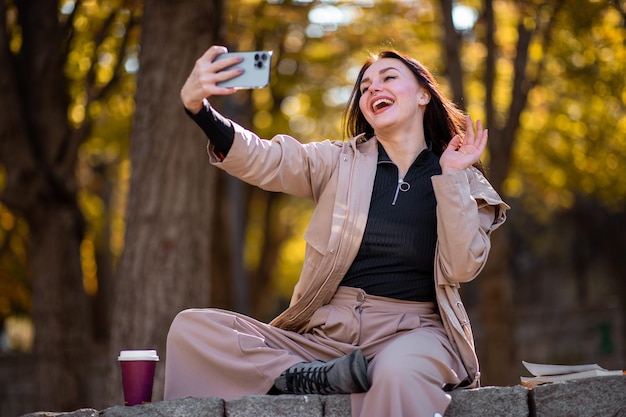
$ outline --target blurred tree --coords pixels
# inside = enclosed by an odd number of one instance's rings
[[[139,74],[137,81],[136,108],[131,139],[131,173],[124,248],[116,275],[110,359],[115,358],[121,349],[156,349],[165,358],[165,344],[168,327],[177,312],[190,307],[208,306],[211,235],[210,228],[214,202],[222,197],[215,194],[215,170],[208,164],[201,133],[184,112],[179,95],[180,89],[196,60],[211,44],[221,43],[222,1],[191,0],[176,2],[148,0],[144,4]],[[121,387],[117,364],[111,363],[113,371],[108,385],[111,391],[106,400],[113,404],[122,402]],[[154,400],[162,398],[164,366],[159,366],[157,375]]]
[[[506,190],[520,201],[521,208],[547,227],[554,221],[555,214],[564,215],[571,220],[570,228],[584,234],[585,238],[559,243],[569,249],[569,260],[573,270],[570,276],[571,286],[577,288],[569,302],[574,308],[595,308],[614,305],[626,306],[626,284],[623,278],[626,264],[619,253],[626,236],[620,219],[626,211],[626,178],[624,169],[626,162],[626,4],[622,1],[587,1],[576,7],[563,6],[552,18],[555,22],[550,35],[552,40],[548,47],[532,42],[529,49],[530,71],[537,73],[538,81],[529,92],[527,105],[520,115],[520,124],[511,161],[510,174],[504,184]],[[622,334],[621,346],[626,346],[626,322],[621,320],[622,328],[613,331]],[[593,270],[600,264],[604,272]],[[624,350],[621,363],[626,359]]]
[[[83,256],[89,251],[81,250],[86,233],[85,219],[79,204],[76,171],[78,164],[78,151],[92,130],[94,119],[90,105],[108,97],[121,71],[125,41],[124,30],[132,19],[129,12],[116,13],[118,4],[105,3],[110,7],[100,8],[92,1],[83,9],[80,2],[63,2],[61,11],[59,1],[16,1],[0,3],[0,83],[3,93],[0,99],[3,111],[0,117],[0,161],[6,177],[0,201],[12,214],[3,214],[3,228],[11,223],[8,219],[12,216],[23,218],[28,227],[28,252],[25,256],[31,276],[32,300],[32,318],[35,329],[34,355],[36,366],[36,398],[30,406],[52,410],[77,408],[86,398],[87,362],[90,354],[92,326],[86,290],[90,283],[83,280]],[[72,50],[82,32],[88,32],[91,40],[82,44],[87,50]],[[72,88],[79,78],[83,86],[79,95]],[[81,69],[80,73],[73,71],[73,65]]]
[[[614,150],[625,142],[619,126],[624,124],[624,97],[614,93],[624,90],[623,66],[624,42],[624,13],[617,2],[584,2],[573,8],[560,1],[515,3],[498,1],[486,1],[476,31],[484,37],[485,62],[482,80],[485,87],[485,114],[490,130],[489,153],[489,178],[497,189],[512,197],[520,197],[528,213],[546,219],[563,208],[573,206],[573,195],[581,191],[594,194],[608,206],[624,199],[623,175],[619,174],[619,161],[624,162],[623,154]],[[510,251],[513,235],[506,232],[493,235],[490,260],[479,282],[482,338],[479,348],[485,382],[492,384],[512,384],[517,380],[514,364],[519,363],[516,352],[514,303],[512,302],[514,253]],[[605,161],[609,163],[602,172],[596,168]],[[555,158],[554,146],[558,145],[559,159]],[[615,274],[617,288],[623,286]],[[569,68],[563,68],[570,62],[574,64]]]
[[[584,187],[574,182],[582,174],[588,192],[598,192],[609,206],[624,197],[623,177],[616,168],[622,156],[613,150],[625,137],[619,134],[619,125],[624,123],[624,99],[611,93],[624,90],[623,61],[616,57],[624,54],[624,11],[618,2],[585,2],[573,8],[560,1],[515,3],[503,1],[484,1],[481,14],[474,31],[484,42],[464,47],[474,53],[465,65],[470,85],[475,85],[476,76],[482,75],[485,117],[490,131],[488,177],[498,191],[515,196],[523,196],[525,187],[533,187],[534,192],[525,197],[525,205],[529,212],[543,217],[572,203],[572,194]],[[484,382],[499,385],[516,383],[517,370],[513,364],[517,363],[512,275],[513,255],[510,249],[512,234],[505,231],[493,235],[490,260],[478,283],[480,295],[479,306],[482,333],[479,348]],[[549,120],[556,121],[563,135],[572,138],[559,140],[560,145],[576,143],[559,149],[564,157],[547,163],[540,163],[555,153],[547,146],[546,136],[556,136],[554,132],[538,134],[540,128],[553,125]],[[458,49],[454,52],[459,35],[449,23],[446,28],[448,62],[467,55]],[[463,81],[451,83],[455,97],[466,97]],[[598,173],[596,164],[607,156],[607,171],[593,177],[584,173]],[[563,114],[555,118],[544,119],[542,108],[549,106],[547,98],[553,98],[551,115]],[[448,0],[441,0],[444,15],[454,8]],[[574,101],[565,99],[570,93],[579,97],[580,85],[585,94]],[[599,150],[595,161],[586,150],[591,147]],[[559,70],[567,62],[573,62],[577,68]],[[582,108],[587,104],[592,104],[587,111]],[[471,66],[480,70],[467,71]],[[455,64],[448,69],[460,68]]]

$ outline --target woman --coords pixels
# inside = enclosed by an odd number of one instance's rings
[[[207,97],[235,93],[215,84],[240,74],[236,69],[223,70],[237,62],[237,58],[214,61],[226,48],[213,46],[199,59],[180,93],[187,112],[209,136],[210,163],[245,181],[271,191],[279,191],[315,201],[316,207],[304,237],[307,243],[303,268],[288,309],[268,325],[236,313],[211,309],[185,310],[174,319],[168,336],[165,399],[192,396],[218,396],[227,400],[250,394],[279,393],[316,394],[351,393],[352,416],[431,416],[445,412],[451,398],[444,391],[460,386],[477,386],[479,374],[470,325],[458,293],[459,283],[474,279],[484,266],[490,247],[489,234],[504,222],[507,206],[482,175],[479,160],[487,141],[487,133],[478,121],[476,125],[443,96],[431,74],[418,62],[392,50],[371,57],[362,68],[345,112],[346,130],[351,140],[302,144],[283,134],[266,141],[221,116],[208,103]]]

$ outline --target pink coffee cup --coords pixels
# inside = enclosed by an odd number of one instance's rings
[[[156,364],[159,360],[156,350],[125,350],[120,352],[118,359],[121,367],[125,405],[129,406],[151,402]]]

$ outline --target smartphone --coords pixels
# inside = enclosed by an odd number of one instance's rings
[[[250,89],[266,87],[269,83],[270,76],[271,62],[273,51],[254,51],[250,52],[237,52],[220,54],[215,60],[223,59],[230,56],[239,56],[243,57],[243,61],[233,66],[225,68],[225,70],[240,67],[245,71],[240,75],[226,81],[220,82],[216,85],[223,87],[242,89]]]

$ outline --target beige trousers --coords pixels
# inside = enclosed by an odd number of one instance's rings
[[[218,397],[229,400],[246,395],[267,393],[273,385],[274,379],[294,364],[318,359],[328,360],[345,355],[356,349],[361,349],[369,362],[368,373],[372,384],[369,392],[351,395],[352,417],[431,417],[438,413],[443,414],[451,399],[441,387],[446,384],[457,384],[467,376],[458,355],[452,347],[433,303],[410,302],[368,295],[360,289],[340,287],[331,302],[315,312],[305,333],[301,334],[280,329],[239,314],[215,309],[193,309],[182,311],[174,320],[168,333],[164,398],[169,399],[189,396]]]

